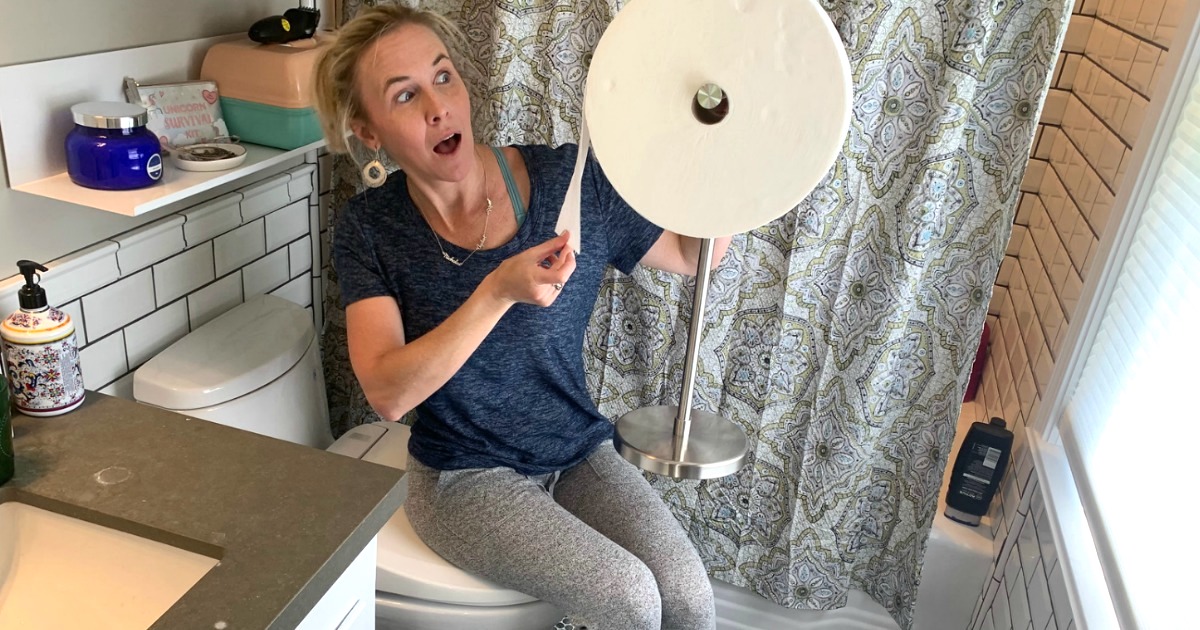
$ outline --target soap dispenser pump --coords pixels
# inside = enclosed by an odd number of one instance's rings
[[[40,285],[39,271],[47,271],[46,267],[34,261],[20,260],[17,264],[26,283],[18,292],[19,309],[0,323],[0,334],[12,403],[17,410],[29,416],[54,416],[69,412],[82,404],[85,395],[74,324],[69,314],[49,306],[45,290]]]

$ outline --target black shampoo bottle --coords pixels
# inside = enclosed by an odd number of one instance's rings
[[[945,515],[951,519],[972,526],[977,526],[988,509],[992,499],[1002,479],[1009,460],[1014,436],[1005,427],[1005,420],[993,417],[989,423],[977,422],[973,423],[967,434],[955,460],[946,501],[947,505]]]

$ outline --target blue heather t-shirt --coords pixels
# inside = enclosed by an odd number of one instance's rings
[[[591,155],[582,181],[581,248],[575,271],[551,307],[514,304],[456,374],[418,407],[409,445],[410,454],[434,469],[509,467],[527,476],[562,470],[581,462],[598,444],[614,435],[611,422],[600,414],[586,388],[583,361],[584,336],[607,264],[629,274],[663,231],[640,216],[621,199]],[[429,226],[411,201],[403,172],[392,173],[385,185],[354,197],[339,218],[333,237],[333,253],[344,306],[369,297],[390,296],[400,305],[406,341],[411,342],[442,323],[459,308],[489,273],[507,258],[554,237],[560,211],[574,167],[578,146],[570,144],[560,147],[518,146],[529,174],[531,191],[527,218],[510,241],[494,249],[477,251],[461,268],[444,260]],[[442,240],[446,252],[462,261],[472,252]]]

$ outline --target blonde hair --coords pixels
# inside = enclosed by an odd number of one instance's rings
[[[316,63],[313,85],[316,110],[329,150],[335,153],[350,153],[350,146],[347,140],[350,122],[361,117],[363,110],[357,87],[356,69],[361,56],[378,38],[395,28],[410,24],[421,25],[433,31],[447,48],[450,59],[461,75],[464,66],[460,62],[462,52],[465,48],[465,37],[460,29],[450,20],[435,12],[388,4],[364,9],[353,19],[338,29],[334,40],[320,55]]]

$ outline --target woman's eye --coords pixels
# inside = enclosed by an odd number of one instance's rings
[[[397,102],[404,103],[411,101],[413,97],[413,92],[409,91],[402,91],[396,95],[395,99]]]
[[[436,84],[444,84],[450,82],[451,75],[449,71],[441,71],[436,77]]]

